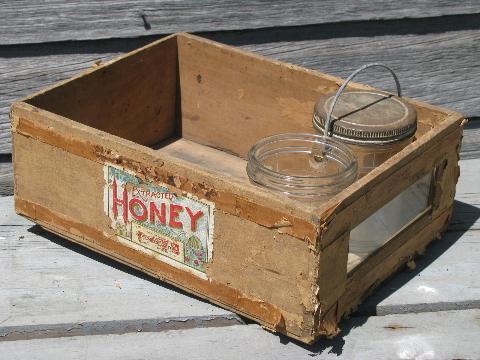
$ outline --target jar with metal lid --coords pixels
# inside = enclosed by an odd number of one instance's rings
[[[359,167],[358,172],[360,177],[364,175],[394,155],[412,142],[417,123],[417,115],[414,107],[402,100],[400,84],[397,77],[393,71],[385,65],[377,63],[371,63],[363,66],[350,75],[335,94],[329,94],[321,97],[314,107],[313,124],[315,128],[325,134],[331,134],[333,138],[337,139],[349,145],[357,157]],[[375,90],[356,90],[343,92],[348,83],[360,72],[365,69],[374,66],[386,68],[392,75],[396,84],[398,96]]]
[[[357,176],[357,161],[349,147],[334,139],[316,134],[300,133],[284,133],[265,138],[257,142],[251,149],[248,154],[247,174],[254,183],[284,194],[290,197],[314,206],[334,195],[353,183]]]

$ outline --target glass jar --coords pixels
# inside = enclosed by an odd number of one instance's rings
[[[412,142],[417,123],[417,116],[415,108],[401,99],[400,85],[396,76],[392,70],[383,64],[373,63],[365,65],[350,75],[335,94],[329,94],[320,98],[314,107],[313,124],[315,128],[325,134],[331,134],[333,138],[337,139],[349,145],[357,157],[359,166],[359,177],[361,177],[394,155]],[[379,91],[369,90],[356,90],[342,93],[346,86],[358,73],[371,66],[378,66],[388,69],[395,79],[398,96]]]
[[[290,197],[313,204],[319,201],[323,201],[336,194],[353,183],[357,176],[357,161],[349,147],[334,139],[315,134],[301,133],[284,133],[265,138],[257,142],[251,149],[248,154],[247,174],[254,183],[284,194]]]
[[[417,123],[417,117],[415,108],[401,99],[401,89],[397,76],[389,67],[378,63],[371,63],[363,66],[350,75],[335,94],[329,94],[320,98],[314,107],[313,122],[314,127],[326,136],[331,134],[333,138],[349,146],[357,157],[359,166],[358,175],[363,176],[400,151],[406,146],[412,142]],[[350,232],[349,247],[349,267],[355,265],[386,243],[396,232],[416,215],[425,208],[428,197],[428,192],[422,191],[423,196],[419,197],[417,187],[428,189],[429,178],[425,177],[424,182],[413,185],[366,219]],[[375,90],[355,90],[342,93],[347,85],[357,74],[365,69],[373,66],[382,67],[388,70],[392,75],[395,81],[398,96]]]

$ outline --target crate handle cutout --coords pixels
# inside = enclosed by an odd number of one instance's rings
[[[401,87],[398,78],[392,69],[386,65],[381,63],[369,63],[362,66],[356,70],[351,74],[350,74],[338,90],[335,95],[332,102],[327,114],[325,122],[324,136],[329,136],[331,126],[332,126],[331,122],[331,117],[335,106],[343,91],[351,80],[355,77],[361,72],[368,68],[373,67],[381,67],[386,69],[390,72],[394,79],[396,85],[397,93],[398,97],[401,97]]]
[[[349,250],[349,255],[347,268],[349,272],[353,269],[370,255],[386,244],[406,229],[420,217],[429,212],[431,208],[432,196],[432,181],[434,177],[431,172],[429,172],[411,185],[356,226],[350,231]]]

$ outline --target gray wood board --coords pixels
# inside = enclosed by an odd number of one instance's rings
[[[448,230],[441,239],[433,242],[427,248],[425,254],[416,258],[416,268],[411,271],[406,270],[396,275],[374,292],[359,309],[360,313],[385,315],[383,314],[408,313],[457,309],[480,308],[480,277],[478,273],[480,265],[480,159],[460,160],[461,174],[457,185],[453,216]]]
[[[467,124],[465,124],[464,131],[464,136],[462,141],[461,152],[461,159],[467,159],[480,158],[480,116],[475,116],[477,117],[470,118]]]
[[[382,62],[392,67],[399,79],[405,96],[417,99],[456,110],[468,116],[480,116],[478,101],[480,97],[480,85],[477,80],[480,76],[480,30],[466,30],[441,33],[389,35],[368,37],[351,37],[290,41],[280,41],[242,46],[243,49],[257,52],[265,56],[292,63],[344,78],[361,65],[372,62]],[[395,85],[391,75],[384,71],[373,68],[355,78],[355,81],[365,83],[383,89],[395,92]]]
[[[164,331],[182,327],[209,326],[227,326],[241,321],[231,313],[177,292],[165,284],[158,282],[74,244],[31,226],[30,222],[13,213],[13,197],[0,198],[0,270],[4,275],[0,280],[0,331],[5,339],[17,339],[27,333],[32,337],[89,334],[122,333],[138,329],[149,331]],[[427,249],[426,255],[417,259],[417,269],[412,272],[401,272],[383,285],[359,310],[359,314],[390,314],[480,308],[480,279],[477,272],[480,267],[480,204],[478,190],[480,159],[460,161],[462,171],[457,190],[456,205],[451,230]]]
[[[460,170],[460,176],[457,184],[456,191],[453,216],[449,227],[449,231],[458,232],[463,232],[466,230],[480,230],[480,159],[474,159],[462,160],[459,162]]]
[[[148,40],[144,39],[140,40],[127,40],[125,44],[120,41],[114,40],[106,42],[58,44],[36,45],[27,45],[19,47],[0,47],[0,153],[7,153],[11,152],[9,108],[12,102],[35,92],[47,86],[70,77],[94,65],[96,61],[108,60],[125,52],[144,45]]]
[[[217,328],[201,328],[154,333],[144,332],[114,335],[83,336],[12,341],[0,342],[0,353],[10,360],[23,359],[41,360],[60,359],[113,359],[117,360],[130,359],[239,359],[353,359],[476,359],[480,357],[480,344],[478,340],[480,333],[480,310],[465,310],[418,314],[397,315],[353,318],[342,324],[343,331],[339,336],[331,340],[323,339],[313,346],[304,346],[268,332],[256,325],[239,325]]]
[[[211,37],[269,57],[344,77],[356,68],[367,62],[380,61],[392,66],[400,78],[405,96],[411,97],[458,110],[468,116],[479,116],[478,99],[480,95],[480,84],[477,80],[480,76],[480,30],[464,30],[441,33],[385,35],[370,36],[376,32],[362,36],[353,36],[354,31],[349,31],[346,37],[334,37],[334,33],[327,36],[312,34],[315,29],[305,30],[309,33],[302,35],[302,29],[291,35],[293,30],[262,32],[261,38],[257,33],[208,35]],[[8,115],[10,103],[57,81],[67,78],[88,67],[98,60],[107,60],[123,52],[142,45],[151,39],[116,40],[82,43],[49,44],[40,46],[16,47],[0,47],[0,153],[11,153],[10,128]],[[358,77],[358,81],[389,90],[394,91],[393,81],[386,72],[371,69]],[[475,154],[478,142],[470,142],[467,148]],[[291,41],[291,37],[308,40]],[[360,35],[361,29],[354,25],[353,30],[357,30]],[[262,42],[252,44],[256,38]]]
[[[279,26],[290,26],[351,21],[426,17],[476,13],[480,12],[480,4],[474,0],[454,1],[444,0],[416,1],[408,0],[402,2],[377,0],[361,1],[344,1],[340,2],[332,0],[321,1],[301,0],[295,2],[287,1],[251,1],[247,2],[230,0],[222,1],[157,1],[79,1],[48,0],[41,3],[23,0],[19,1],[11,1],[1,0],[0,4],[2,19],[6,19],[0,25],[0,44],[39,43],[55,41],[129,37],[171,33],[180,31],[197,32],[201,31],[236,30],[252,29]]]
[[[0,196],[5,196],[14,194],[13,193],[13,170],[12,163],[10,162],[3,162],[5,163],[0,163]]]
[[[4,226],[32,226],[35,224],[22,216],[16,215],[14,208],[14,196],[6,196],[4,197],[0,197],[0,228]]]
[[[428,246],[425,254],[414,259],[417,267],[413,270],[405,270],[398,274],[388,281],[370,297],[366,301],[359,309],[360,314],[378,315],[427,312],[454,309],[454,310],[480,308],[480,276],[478,275],[480,267],[480,231],[470,231],[463,232],[448,232],[443,235],[442,239],[435,241]]]
[[[180,327],[190,320],[201,325],[224,323],[242,323],[242,320],[232,313],[175,289],[159,281],[153,279],[77,245],[46,232],[39,227],[26,226],[12,215],[7,215],[6,220],[17,226],[7,225],[0,226],[0,319],[0,337],[7,337],[9,333],[16,333],[26,331],[32,334],[41,334],[47,332],[67,333],[81,331],[94,327],[94,331],[104,331],[104,327],[112,331],[120,331],[125,328],[135,329],[139,322],[152,326],[167,327],[178,323]],[[0,217],[5,221],[3,208]],[[12,207],[7,208],[13,213]]]

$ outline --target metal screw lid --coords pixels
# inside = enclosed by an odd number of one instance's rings
[[[342,94],[332,114],[333,125],[331,129],[334,137],[357,143],[367,142],[384,143],[398,141],[410,136],[416,131],[416,122],[417,116],[414,108],[397,97],[379,92],[363,91],[352,91]],[[334,94],[321,97],[315,106],[313,123],[316,128],[323,132],[325,128],[325,121],[329,109],[333,100]]]
[[[417,114],[415,108],[401,99],[401,90],[397,78],[391,69],[382,64],[375,63],[364,66],[353,73],[335,94],[331,94],[321,97],[314,107],[313,124],[316,129],[324,133],[351,143],[366,144],[384,144],[399,141],[414,134],[416,127]],[[394,77],[396,83],[399,96],[395,96],[381,91],[365,90],[358,90],[341,93],[348,83],[356,74],[370,66],[380,66],[388,69]],[[325,123],[328,128],[326,132]]]

